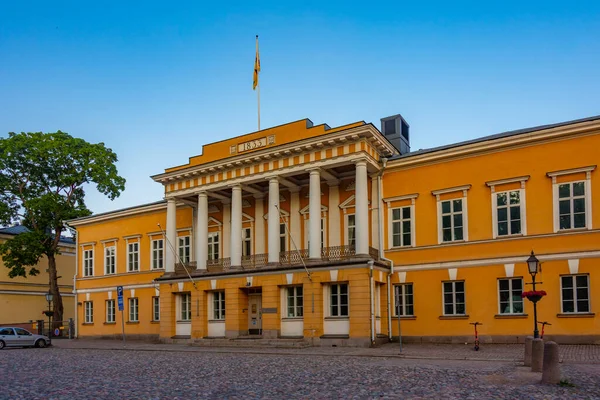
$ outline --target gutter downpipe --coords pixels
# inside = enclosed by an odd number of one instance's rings
[[[76,263],[75,269],[75,273],[73,277],[73,293],[75,298],[74,305],[74,331],[72,337],[77,339],[78,335],[78,299],[76,286],[77,276],[77,272],[79,268],[79,262],[78,264],[79,256],[79,252],[78,235],[76,232],[76,241],[75,245],[76,257],[75,263]]]
[[[391,277],[394,272],[394,262],[384,256],[383,237],[383,216],[382,207],[383,203],[382,196],[383,193],[382,188],[382,177],[387,164],[387,158],[383,157],[381,160],[382,164],[382,168],[377,177],[378,203],[378,216],[379,244],[379,258],[390,263],[390,271],[387,277],[387,303],[388,325],[388,338],[391,343],[392,339],[392,332],[391,325],[392,321],[391,296]]]
[[[374,280],[373,273],[374,263],[373,259],[368,261],[369,269],[369,274],[370,308],[371,317],[370,320],[370,332],[371,346],[375,346],[375,328],[374,297],[373,288]]]

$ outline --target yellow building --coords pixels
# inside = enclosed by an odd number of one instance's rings
[[[27,323],[30,321],[44,320],[48,318],[41,313],[49,308],[45,296],[49,289],[49,281],[47,260],[44,256],[36,267],[41,272],[36,276],[9,278],[9,270],[0,259],[0,325],[10,325]],[[66,322],[70,318],[74,318],[74,304],[73,285],[76,266],[75,255],[75,244],[72,239],[64,238],[60,243],[61,254],[56,256],[56,261],[59,278],[58,283],[63,302],[64,310],[63,318]],[[26,230],[24,226],[14,226],[0,229],[0,243]]]
[[[410,152],[408,124],[399,115],[382,119],[381,130],[363,121],[335,128],[302,120],[204,146],[201,154],[152,178],[166,188],[164,201],[74,220],[69,223],[78,230],[77,295],[80,337],[113,336],[122,334],[116,288],[123,285],[125,334],[136,337],[201,340],[259,335],[265,338],[300,338],[314,345],[347,345],[366,346],[398,336],[398,311],[404,341],[462,342],[473,336],[473,322],[484,323],[479,330],[483,341],[516,342],[533,333],[533,304],[520,296],[531,280],[525,263],[532,249],[541,262],[537,288],[548,293],[538,304],[538,320],[551,322],[545,334],[561,342],[599,343],[600,321],[594,312],[600,305],[591,288],[600,286],[600,212],[593,213],[593,200],[600,196],[596,165],[600,159],[600,117],[508,132],[448,146]]]

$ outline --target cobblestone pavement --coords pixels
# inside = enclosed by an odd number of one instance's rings
[[[600,399],[600,364],[562,364],[562,373],[575,387],[539,384],[540,375],[509,361],[464,361],[362,356],[318,357],[308,354],[271,354],[225,353],[202,351],[147,351],[139,349],[77,349],[56,346],[48,349],[4,349],[0,354],[0,399],[116,399],[210,398],[227,399],[249,398],[288,399],[292,398],[328,399],[332,398],[365,399],[371,398],[436,399],[518,399]]]

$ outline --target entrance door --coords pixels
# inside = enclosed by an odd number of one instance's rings
[[[262,298],[261,294],[251,294],[248,298],[249,305],[248,318],[249,334],[262,334],[262,308],[261,310],[262,302]]]

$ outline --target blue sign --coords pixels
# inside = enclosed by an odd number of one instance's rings
[[[117,286],[118,303],[118,307],[119,311],[123,311],[124,310],[123,297],[123,287],[121,286]]]

